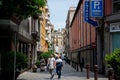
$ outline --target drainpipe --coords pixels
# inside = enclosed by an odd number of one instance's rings
[[[15,80],[15,76],[16,68],[16,33],[15,31],[14,38],[14,45],[15,43],[14,48],[15,48],[14,55],[14,80]]]

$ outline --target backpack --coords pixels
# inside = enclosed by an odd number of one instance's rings
[[[57,63],[56,67],[62,67],[64,65],[62,64],[64,63],[60,62],[58,63]]]

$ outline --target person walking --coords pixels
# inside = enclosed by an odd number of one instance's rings
[[[80,65],[81,73],[83,70],[84,62],[84,58],[82,56],[80,59]]]
[[[65,64],[68,63],[68,58],[66,54],[64,57],[65,63]]]
[[[61,72],[63,64],[63,62],[61,58],[60,57],[59,55],[58,58],[56,60],[56,72],[58,76],[58,79],[62,78],[61,77]]]
[[[46,67],[45,59],[42,57],[40,60],[40,69],[41,71],[45,71],[45,65]]]
[[[55,64],[55,59],[51,53],[49,60],[48,58],[48,63],[47,64],[49,69],[49,73],[51,74],[50,80],[51,79],[54,77],[54,70],[56,63]]]

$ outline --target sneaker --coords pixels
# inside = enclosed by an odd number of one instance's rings
[[[51,80],[54,76],[54,73],[51,77]]]
[[[61,77],[58,77],[59,80]]]

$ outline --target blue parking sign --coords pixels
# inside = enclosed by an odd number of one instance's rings
[[[90,3],[90,16],[93,17],[103,17],[103,0],[91,0]]]
[[[90,5],[90,1],[89,0],[85,0],[84,5],[84,20],[90,24],[96,27],[98,26],[97,22],[92,20],[92,19],[89,18],[89,14],[90,8],[89,10]]]

